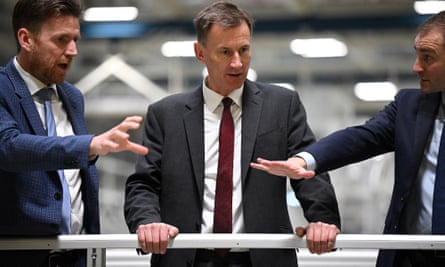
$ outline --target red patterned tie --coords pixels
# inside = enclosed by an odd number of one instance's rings
[[[234,134],[234,124],[230,108],[232,103],[231,99],[226,97],[222,100],[224,107],[220,126],[219,149],[218,169],[217,174],[215,199],[214,222],[214,226],[213,233],[232,233],[232,198],[233,182],[232,183],[233,170]],[[217,249],[216,251],[221,255],[225,255],[230,249]]]

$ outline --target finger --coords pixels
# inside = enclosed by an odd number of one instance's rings
[[[140,155],[144,155],[148,154],[149,150],[147,147],[137,144],[133,142],[128,142],[126,148],[126,150],[128,150],[135,153]]]
[[[160,236],[159,245],[159,253],[164,254],[166,253],[168,242],[168,227],[166,226],[164,226],[160,228],[160,233],[159,231]]]
[[[252,163],[254,162],[250,163],[250,166],[253,168],[264,171],[268,171],[268,168],[267,168],[263,165],[256,163]]]
[[[146,239],[147,252],[154,252],[154,247],[153,242],[152,231],[151,227],[147,229],[146,233],[146,237],[145,241]]]
[[[118,125],[116,126],[119,130],[127,132],[129,130],[134,130],[138,129],[141,125],[142,118],[137,116],[135,117],[131,117],[127,118]]]
[[[140,227],[137,231],[137,233],[138,241],[143,252],[147,253],[149,252],[146,245],[145,238],[145,233],[143,229],[143,228]]]
[[[134,115],[132,116],[130,116],[126,117],[124,121],[130,121],[139,122],[139,123],[143,121],[143,117],[142,116]]]
[[[335,245],[336,238],[340,231],[334,224],[333,226],[334,230],[329,232],[329,236],[328,251],[332,251],[334,249]]]
[[[124,132],[128,132],[130,130],[136,130],[140,128],[141,124],[137,122],[123,122],[117,126],[117,129]]]
[[[307,247],[310,252],[310,253],[314,253],[314,237],[312,228],[309,226],[305,229],[306,233],[306,239]]]
[[[155,226],[157,227],[153,227],[151,232],[152,234],[152,242],[151,242],[153,246],[153,253],[157,254],[161,253],[160,244],[160,229],[158,225]]]

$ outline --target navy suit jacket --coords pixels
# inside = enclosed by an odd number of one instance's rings
[[[82,93],[73,86],[65,82],[57,86],[58,93],[62,101],[76,136],[58,137],[47,137],[41,120],[30,92],[11,60],[6,66],[0,68],[0,205],[0,213],[3,217],[0,221],[0,235],[28,236],[57,235],[59,232],[58,228],[61,221],[62,187],[57,174],[57,169],[81,169],[82,184],[81,189],[85,207],[84,220],[84,228],[86,233],[95,234],[99,233],[98,188],[98,176],[95,167],[88,162],[89,145],[93,135],[88,135],[84,117],[84,103]]]
[[[135,173],[128,178],[126,189],[125,215],[130,231],[134,233],[139,225],[155,222],[164,222],[178,227],[181,233],[200,233],[202,220],[204,181],[204,124],[202,87],[194,91],[167,97],[149,106],[145,123],[143,142],[151,151],[148,155],[138,157]],[[295,154],[314,141],[314,137],[306,121],[306,115],[297,93],[280,87],[246,81],[243,92],[241,158],[242,200],[246,233],[293,233],[286,202],[286,179],[250,168],[249,163],[260,157],[283,160]],[[340,226],[340,219],[334,190],[326,173],[313,179],[299,181],[291,180],[291,185],[305,212],[306,218],[310,221],[322,221]],[[293,267],[297,266],[295,249],[250,249],[253,267]],[[193,266],[195,250],[181,249],[169,249],[165,255],[152,255],[152,267],[164,267]]]
[[[395,178],[393,191],[384,229],[384,234],[403,234],[404,216],[404,210],[409,208],[406,200],[410,197],[410,193],[416,184],[415,182],[424,153],[425,148],[431,135],[441,99],[441,93],[423,94],[417,89],[406,89],[400,91],[392,102],[374,117],[362,125],[348,128],[336,132],[320,140],[305,150],[315,157],[317,164],[317,171],[322,172],[334,169],[388,152],[395,152]],[[393,266],[394,262],[395,250],[382,250],[379,254],[377,265],[382,267]]]

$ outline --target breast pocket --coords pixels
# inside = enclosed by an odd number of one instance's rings
[[[256,142],[254,154],[255,158],[258,157],[262,157],[268,159],[283,159],[287,157],[287,134],[284,128],[277,127],[263,132],[258,134]]]

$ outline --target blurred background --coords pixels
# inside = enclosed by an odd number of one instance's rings
[[[306,108],[309,122],[318,139],[337,129],[363,122],[383,108],[400,88],[418,88],[417,77],[411,72],[415,57],[413,42],[417,26],[430,15],[422,14],[417,2],[406,0],[240,0],[234,1],[253,15],[256,21],[252,43],[253,49],[250,78],[258,81],[281,84],[299,93]],[[78,43],[79,55],[75,60],[67,79],[84,91],[88,127],[91,133],[100,133],[119,122],[127,115],[135,114],[144,115],[149,104],[169,94],[196,89],[203,80],[203,66],[193,56],[192,42],[195,38],[192,21],[195,14],[212,1],[198,0],[82,0],[84,8],[111,7],[128,7],[123,11],[106,11],[112,17],[94,21],[94,14],[86,12],[90,17],[82,19],[82,38]],[[388,154],[370,160],[332,171],[331,176],[337,192],[343,223],[343,233],[381,233],[393,182],[393,154]],[[121,153],[100,158],[97,164],[101,179],[101,210],[103,233],[128,233],[122,212],[125,179],[134,171],[135,156],[129,153]],[[14,0],[0,1],[0,64],[4,65],[15,53],[16,49],[12,32],[11,17]],[[295,224],[305,223],[296,199],[289,194],[289,208]],[[141,131],[134,131],[131,140],[141,142]],[[423,4],[444,3],[436,1],[422,1]],[[120,18],[125,12],[129,11],[129,18]]]

